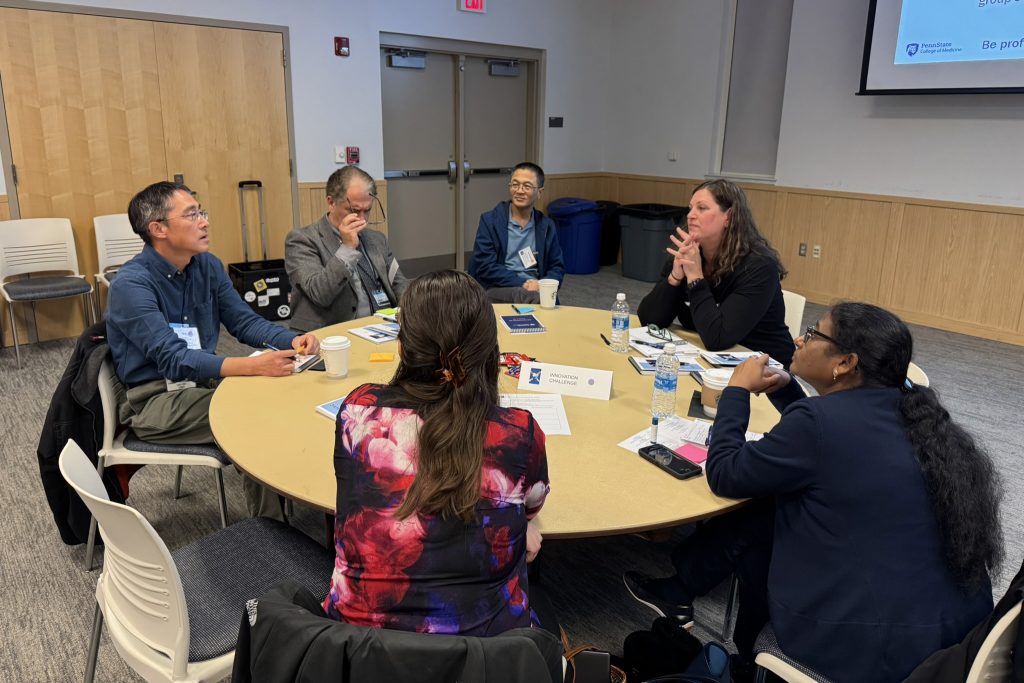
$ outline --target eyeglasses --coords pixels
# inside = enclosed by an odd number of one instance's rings
[[[381,225],[387,223],[386,215],[382,204],[376,195],[371,195],[372,199],[370,206],[364,209],[357,209],[352,207],[350,201],[346,198],[345,200],[349,207],[348,210],[349,214],[367,214],[366,225]],[[380,219],[375,218],[371,220],[369,216],[373,209],[374,205],[378,208]]]
[[[648,334],[655,338],[667,341],[672,341],[672,336],[669,330],[660,328],[657,324],[649,324],[647,327]]]
[[[166,222],[174,218],[180,218],[192,223],[196,223],[199,219],[206,220],[210,219],[208,211],[201,209],[193,210],[179,216],[173,217],[169,217],[162,219],[158,222]]]
[[[803,336],[805,343],[811,340],[815,337],[818,337],[833,344],[842,349],[843,347],[838,341],[820,331],[813,325],[809,325],[805,330]]]
[[[517,181],[510,182],[508,187],[514,192],[521,189],[526,192],[532,192],[538,187],[530,183],[521,183]]]

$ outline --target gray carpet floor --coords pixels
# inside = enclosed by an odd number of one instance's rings
[[[6,469],[0,480],[0,504],[5,520],[0,527],[0,609],[4,645],[0,650],[0,681],[81,681],[93,612],[96,572],[83,571],[84,548],[62,545],[40,487],[35,451],[47,406],[73,348],[73,340],[60,340],[22,347],[23,368],[16,368],[13,349],[0,349],[0,458]],[[915,326],[915,360],[927,373],[949,410],[981,440],[997,463],[1005,489],[1002,517],[1007,559],[996,581],[995,594],[1001,595],[1024,555],[1024,484],[1018,391],[1024,382],[1024,348]],[[635,567],[654,574],[669,573],[667,554],[674,541],[653,543],[631,535],[598,539],[546,541],[542,555],[542,579],[572,641],[620,653],[623,639],[632,631],[649,627],[654,615],[631,599],[621,583],[621,572]],[[148,467],[134,475],[130,503],[143,513],[172,550],[219,528],[213,472],[201,467],[185,470],[182,499],[173,500],[174,468]],[[651,285],[622,277],[614,265],[590,276],[568,276],[560,295],[564,304],[609,309],[617,291],[625,291],[633,309]],[[697,635],[704,640],[720,638],[726,592],[725,585],[697,602]],[[139,681],[103,637],[97,672],[97,681]],[[230,519],[239,520],[245,515],[240,476],[229,470],[226,477]],[[322,539],[323,516],[297,505],[294,523],[316,539]],[[808,304],[804,323],[816,321],[825,308]],[[220,348],[223,353],[241,353],[245,348],[227,339]]]

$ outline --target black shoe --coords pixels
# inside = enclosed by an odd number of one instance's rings
[[[682,628],[690,628],[693,624],[693,608],[689,601],[682,602],[678,601],[680,596],[674,596],[668,595],[671,591],[667,589],[675,579],[656,579],[638,572],[628,571],[623,574],[624,583],[627,589],[634,598],[654,610],[658,615],[675,620]]]

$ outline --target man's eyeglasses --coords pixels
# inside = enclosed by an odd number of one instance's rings
[[[811,341],[814,337],[818,337],[833,344],[841,349],[843,348],[839,342],[833,338],[821,332],[813,325],[809,325],[805,330],[803,335],[804,343]]]
[[[666,341],[672,341],[672,333],[667,329],[663,329],[654,324],[649,324],[647,327],[647,331],[650,336]]]
[[[381,225],[387,223],[386,215],[382,204],[376,195],[371,195],[372,199],[370,206],[364,209],[354,209],[346,197],[346,202],[348,205],[348,212],[351,214],[366,214],[366,225]],[[379,212],[379,218],[371,218],[370,215],[375,204]]]
[[[209,220],[209,213],[205,210],[199,209],[197,210],[193,210],[179,216],[173,217],[168,217],[160,220],[159,222],[166,222],[174,218],[180,218],[192,223],[196,223],[200,219],[205,220]]]
[[[521,183],[517,181],[513,181],[509,183],[509,187],[513,192],[521,189],[526,192],[533,192],[538,187],[530,183]]]

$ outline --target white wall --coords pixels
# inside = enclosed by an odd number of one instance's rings
[[[707,173],[715,122],[724,2],[682,2],[678,0],[638,0],[633,2],[615,2],[611,10],[611,40],[612,60],[607,79],[608,128],[605,132],[605,171],[676,177],[701,178]],[[670,162],[667,155],[670,150],[678,152],[678,161]]]
[[[457,12],[455,0],[390,0],[384,3],[328,0],[299,0],[289,3],[272,0],[180,0],[172,5],[156,0],[83,0],[71,4],[289,26],[298,181],[321,182],[338,167],[333,161],[334,144],[360,146],[363,168],[379,178],[383,171],[379,52],[379,32],[385,31],[518,46],[547,50],[547,65],[544,122],[549,114],[565,117],[564,129],[543,129],[543,163],[547,172],[591,171],[602,168],[604,132],[607,128],[604,109],[609,59],[607,49],[611,0],[517,0],[513,2],[490,0],[485,16]],[[350,37],[352,56],[343,59],[333,55],[333,38],[336,34]],[[0,195],[6,190],[0,175]]]
[[[1024,184],[1021,180],[1024,95],[854,96],[858,86],[868,3],[845,0],[795,0],[777,168],[777,183],[784,185],[1024,207]]]

